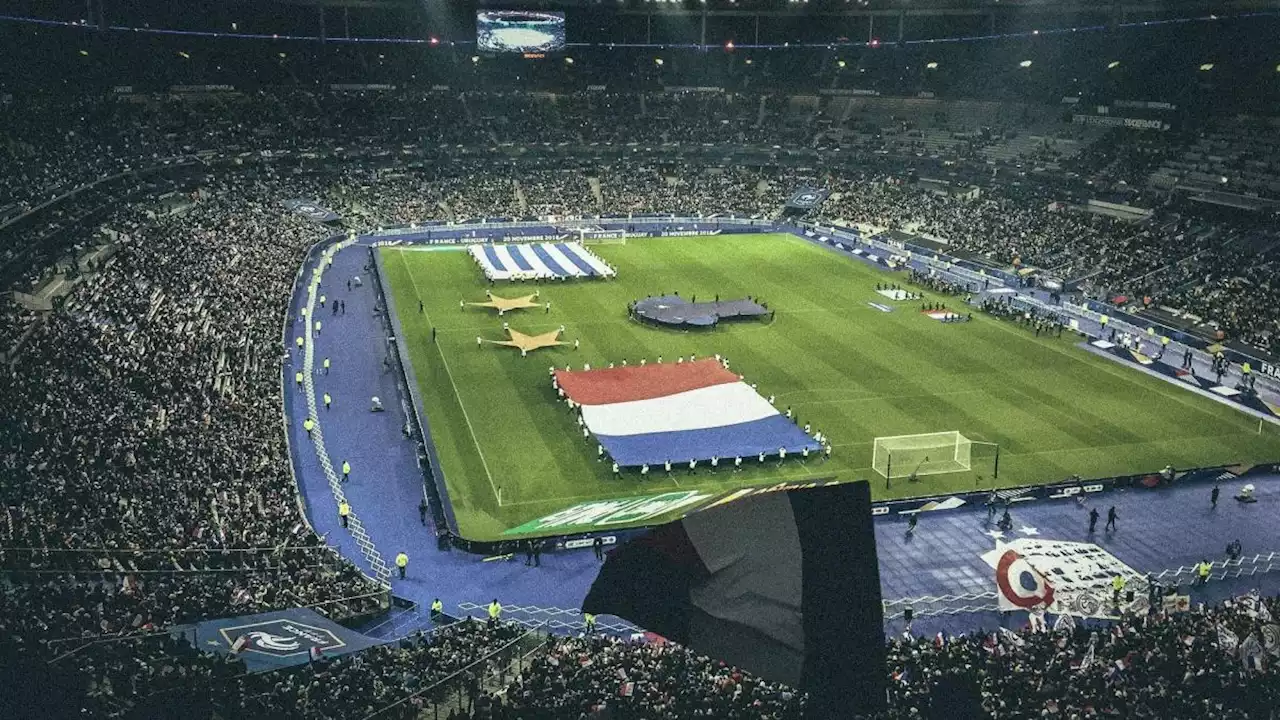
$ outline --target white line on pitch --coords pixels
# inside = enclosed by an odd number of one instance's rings
[[[440,356],[459,406],[462,411],[469,431],[483,466],[499,507],[503,506],[500,494],[489,469],[475,431],[453,377],[445,355],[438,343],[432,343],[436,348]],[[414,288],[417,299],[421,301],[422,297],[415,276],[404,258],[404,252],[401,248],[398,254]],[[424,317],[430,327],[431,325],[430,316],[424,311]]]

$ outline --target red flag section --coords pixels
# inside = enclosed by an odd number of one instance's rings
[[[570,399],[582,405],[599,405],[657,398],[711,386],[739,382],[739,376],[723,367],[714,357],[686,363],[669,362],[582,371],[555,371],[556,381]]]

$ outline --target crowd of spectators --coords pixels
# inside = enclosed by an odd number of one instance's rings
[[[0,208],[29,207],[100,177],[206,151],[228,152],[283,151],[311,152],[347,146],[448,148],[524,144],[716,144],[797,147],[813,146],[813,120],[831,115],[828,107],[792,102],[785,97],[699,92],[667,93],[422,93],[366,90],[358,92],[215,93],[183,99],[136,98],[56,100],[20,98],[0,108]],[[1157,204],[1144,182],[1154,168],[1194,162],[1207,143],[1256,170],[1271,158],[1250,158],[1231,143],[1257,144],[1247,132],[1108,133],[1057,171],[1028,174],[1017,161],[945,153],[948,163],[930,170],[985,185],[978,201],[919,188],[910,182],[878,183],[885,176],[901,181],[934,150],[901,143],[920,127],[945,128],[950,137],[1000,139],[1026,123],[1042,122],[1050,113],[1023,108],[1021,116],[996,115],[1007,128],[996,132],[974,102],[952,112],[935,104],[921,105],[919,118],[911,116],[913,105],[887,98],[859,100],[859,112],[823,121],[857,125],[856,117],[883,118],[849,146],[866,155],[849,169],[823,172],[836,195],[821,215],[925,231],[1000,263],[1018,261],[1076,280],[1096,296],[1144,297],[1196,313],[1233,336],[1271,346],[1278,329],[1266,314],[1276,293],[1253,279],[1271,274],[1222,261],[1223,231],[1204,231],[1182,213],[1161,213],[1141,223],[1050,205],[1065,196],[1081,202],[1085,193]],[[737,211],[755,215],[775,212],[786,184],[753,182],[736,166],[718,174],[605,162],[595,169],[539,170],[527,178],[509,165],[478,169],[432,167],[397,194],[380,172],[365,181],[375,209],[373,215],[388,222],[602,212]],[[1,257],[37,238],[19,237],[0,246]],[[598,176],[600,197],[580,179]],[[983,169],[1003,179],[982,181]]]
[[[19,348],[0,368],[7,421],[0,423],[0,545],[5,577],[0,582],[0,633],[30,656],[50,661],[78,641],[145,634],[195,619],[307,606],[341,619],[379,610],[382,589],[326,547],[301,516],[280,421],[281,328],[295,275],[308,246],[329,232],[281,207],[285,198],[315,198],[369,225],[537,215],[668,213],[777,215],[794,187],[811,184],[833,191],[816,218],[927,234],[999,264],[1032,264],[1106,294],[1132,291],[1217,322],[1234,336],[1273,349],[1280,334],[1273,231],[1169,212],[1131,223],[1054,204],[1052,186],[984,186],[976,199],[923,187],[882,159],[860,168],[698,167],[633,160],[602,161],[565,167],[471,160],[450,165],[367,166],[356,160],[291,173],[266,160],[207,172],[180,212],[147,211],[102,186],[5,235],[4,255],[64,232],[68,251],[77,253],[99,239],[85,224],[113,230],[114,255],[82,275],[66,301],[39,316],[9,299],[0,300],[0,356]],[[0,207],[32,207],[109,174],[211,149],[232,154],[265,148],[312,151],[342,141],[369,148],[415,143],[598,142],[802,142],[803,132],[771,131],[759,118],[788,112],[785,103],[697,94],[645,98],[591,93],[565,97],[283,93],[180,102],[23,101],[0,110]],[[478,717],[554,717],[611,703],[628,716],[793,717],[802,703],[796,695],[668,646],[633,646],[599,638],[559,641],[495,703],[486,703]],[[1217,622],[1241,624],[1237,608],[1165,617],[1152,627],[1126,625],[1094,651],[1122,649],[1143,659],[1126,668],[1124,693],[1115,693],[1114,676],[1090,680],[1108,714],[1179,718],[1194,710],[1188,687],[1227,700],[1199,712],[1214,717],[1245,717],[1261,700],[1252,677],[1221,665],[1199,634]],[[956,673],[983,685],[994,717],[1023,717],[1046,710],[1051,697],[1065,716],[1090,714],[1064,677],[1029,671],[1090,641],[1086,631],[1025,637],[1017,651],[999,655],[976,636],[945,643],[895,642],[890,651],[910,682],[894,684],[902,718],[917,710],[930,673]],[[294,708],[298,717],[337,717],[335,686],[369,709],[510,638],[507,630],[459,629],[415,648],[386,649],[331,664],[349,681],[317,684],[296,677],[247,695]],[[115,714],[159,689],[237,675],[235,668],[159,640],[92,645],[75,655],[73,675],[91,713]],[[1177,661],[1198,672],[1177,686],[1134,676]],[[618,695],[618,673],[636,676],[630,693]],[[418,675],[423,662],[440,670]]]
[[[363,652],[339,657],[289,672],[240,677],[234,688],[210,687],[210,695],[223,701],[218,704],[236,717],[293,718],[312,720],[337,720],[367,717],[381,710],[381,716],[395,720],[419,717],[425,701],[437,699],[421,693],[442,679],[466,669],[477,677],[489,668],[472,666],[478,661],[509,644],[528,630],[521,625],[509,623],[484,624],[467,619],[428,632],[419,631],[395,643],[377,646]]]
[[[713,661],[674,644],[633,643],[609,636],[551,638],[544,653],[534,658],[525,670],[498,692],[479,703],[470,716],[478,720],[543,720],[606,717],[616,720],[648,718],[800,719],[803,706],[803,696],[787,686],[764,682],[722,662]]]
[[[0,370],[0,394],[6,401],[6,421],[0,424],[0,465],[6,478],[0,490],[0,541],[7,578],[0,586],[0,622],[6,639],[45,661],[68,648],[65,642],[143,633],[199,619],[308,605],[339,618],[373,612],[382,605],[379,587],[327,548],[302,517],[280,422],[281,329],[293,281],[307,245],[322,237],[321,229],[283,211],[278,200],[312,190],[266,172],[210,181],[185,213],[150,217],[126,205],[105,222],[119,233],[115,253],[101,268],[80,278],[76,291],[32,329],[16,358]],[[103,643],[75,656],[86,687],[101,693],[104,680],[94,670],[113,666],[97,654],[119,655],[115,645]],[[0,337],[13,337],[29,313],[5,312]],[[135,692],[138,682],[112,681],[114,702]],[[138,645],[138,656],[124,666],[142,672],[153,645]]]
[[[1280,299],[1272,279],[1280,233],[1271,228],[1243,228],[1179,214],[1157,215],[1139,223],[1067,207],[1040,197],[1026,199],[985,191],[976,199],[943,193],[885,176],[865,176],[858,179],[841,178],[832,184],[833,196],[821,210],[825,219],[918,233],[1006,266],[1011,264],[1038,268],[1054,277],[1077,283],[1084,292],[1105,301],[1119,296],[1138,300],[1145,305],[1163,305],[1193,313],[1231,337],[1274,352],[1280,329],[1275,313],[1270,311]]]
[[[1280,600],[1249,595],[1212,608],[1126,617],[1115,623],[1064,623],[1054,628],[1003,630],[954,636],[915,637],[909,634],[889,640],[885,678],[889,700],[883,720],[944,716],[1004,719],[1056,717],[1078,719],[1100,717],[1183,719],[1209,717],[1238,720],[1271,718],[1280,700],[1280,672],[1268,656],[1279,652],[1280,627],[1271,620],[1280,610]],[[733,667],[673,645],[626,641],[610,637],[551,638],[546,649],[518,675],[479,701],[467,717],[479,720],[582,718],[800,718],[805,698],[789,688],[761,681]]]

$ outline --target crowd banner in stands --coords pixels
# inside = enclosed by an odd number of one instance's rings
[[[1123,127],[1133,129],[1166,131],[1170,128],[1169,124],[1157,119],[1130,118],[1106,115],[1096,115],[1074,114],[1071,121],[1075,124],[1080,124],[1113,127]]]
[[[803,186],[796,189],[786,201],[786,207],[789,209],[807,211],[817,208],[826,200],[830,193],[828,189]]]
[[[176,94],[222,93],[235,92],[235,87],[227,84],[204,84],[202,85],[174,85],[169,87],[169,92]]]
[[[208,652],[217,652],[238,657],[250,672],[265,672],[359,651],[383,643],[338,624],[309,609],[301,608],[274,612],[203,621],[194,625],[193,633],[183,628],[181,636],[190,641],[193,636],[196,649]]]
[[[291,199],[283,202],[286,208],[318,223],[335,222],[341,218],[336,212],[319,205],[316,201],[304,199]]]

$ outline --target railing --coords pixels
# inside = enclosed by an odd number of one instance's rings
[[[50,665],[55,664],[66,658],[74,655],[87,648],[99,645],[112,643],[147,640],[172,637],[175,628],[143,633],[105,635],[84,637],[75,637],[61,638],[47,641],[48,646],[55,646],[79,641],[80,644],[48,661]]]
[[[436,720],[454,708],[466,709],[468,702],[475,698],[468,698],[469,685],[476,681],[482,686],[487,675],[496,682],[505,684],[507,672],[514,663],[516,673],[521,673],[530,656],[544,645],[546,637],[545,628],[539,626],[528,630],[502,647],[491,652],[427,687],[409,694],[365,716],[364,720],[380,717],[399,717],[407,714],[417,718],[430,717]],[[403,708],[399,716],[390,712],[397,708]]]
[[[311,437],[319,462],[327,480],[336,506],[346,501],[340,478],[334,470],[324,442],[323,428],[318,411],[314,381],[314,363],[315,343],[313,342],[311,324],[317,299],[317,291],[328,259],[335,253],[350,244],[350,240],[331,245],[323,251],[307,285],[306,316],[307,327],[303,331],[304,346],[303,374],[307,415],[315,422]],[[375,580],[389,587],[391,572],[385,560],[372,542],[356,512],[353,508],[348,516],[348,529],[369,564]]]
[[[518,623],[528,627],[541,627],[550,630],[567,630],[576,631],[585,630],[585,622],[580,609],[568,609],[551,606],[545,607],[530,605],[523,606],[513,605],[503,605],[502,612],[505,620]],[[619,634],[641,632],[640,628],[624,621],[614,622],[597,621],[596,629]],[[464,615],[476,617],[483,616],[489,604],[480,604],[469,602],[462,602],[457,605]]]
[[[384,611],[390,607],[391,601],[390,588],[386,587],[372,592],[317,602],[307,602],[295,594],[293,596],[299,607],[303,607],[319,611],[325,616],[335,620],[343,620],[358,615],[368,615],[371,611],[353,609],[349,606],[359,601],[376,599],[378,603],[377,611]],[[339,605],[344,607],[345,613],[332,614],[327,611],[328,606]]]
[[[1280,569],[1280,551],[1264,554],[1258,554],[1248,558],[1242,557],[1238,559],[1210,563],[1211,569],[1209,579],[1219,581],[1274,572]],[[1198,569],[1193,565],[1163,571],[1153,576],[1157,581],[1168,580],[1178,581],[1186,576],[1198,578]]]
[[[281,428],[289,458],[290,477],[293,481],[294,497],[299,516],[313,534],[317,535],[308,515],[298,479],[296,467],[293,461],[294,455],[293,443],[289,429],[289,415],[288,390],[290,379],[286,367],[281,367]],[[320,248],[333,244],[340,239],[341,235],[334,235],[310,245],[304,256],[304,260],[295,274],[281,323],[281,341],[286,354],[282,359],[282,365],[292,356],[294,346],[290,331],[294,317],[293,302],[298,296],[298,290],[303,281],[303,274],[310,260]],[[307,323],[311,322],[308,315]],[[304,334],[308,328],[303,328]]]

